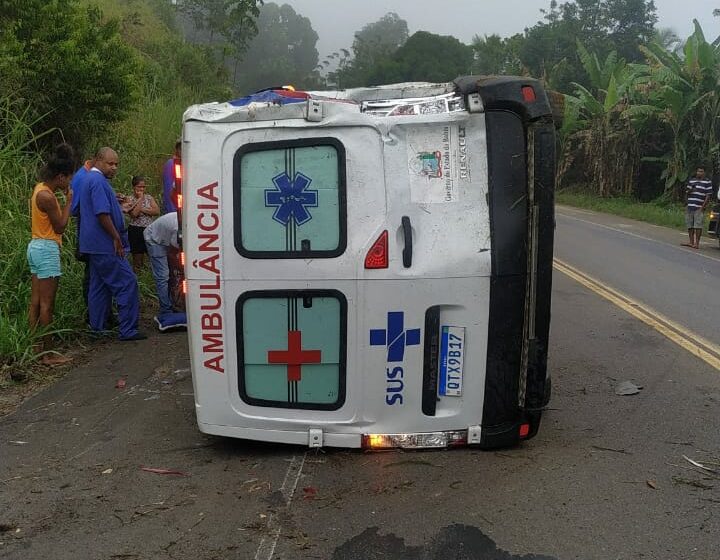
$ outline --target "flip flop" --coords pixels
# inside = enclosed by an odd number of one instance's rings
[[[53,356],[44,356],[41,360],[41,364],[49,366],[53,366],[62,365],[73,361],[73,358],[71,357],[59,355],[55,355]]]

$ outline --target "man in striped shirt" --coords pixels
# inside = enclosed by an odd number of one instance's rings
[[[698,250],[704,221],[704,211],[709,203],[712,192],[712,181],[705,178],[705,167],[699,166],[696,171],[695,177],[690,179],[686,187],[687,202],[686,217],[686,224],[689,234],[689,244],[682,244]]]

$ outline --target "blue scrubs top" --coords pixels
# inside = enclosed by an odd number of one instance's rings
[[[174,161],[172,157],[165,162],[163,169],[163,213],[165,214],[173,212],[177,212],[174,195]]]
[[[128,238],[123,213],[110,184],[102,173],[93,168],[88,174],[82,190],[80,204],[80,213],[82,217],[80,224],[80,252],[84,254],[116,254],[112,239],[102,226],[97,218],[98,214],[109,214],[114,225],[120,235],[125,252],[129,252]]]
[[[76,217],[79,217],[80,201],[87,176],[89,172],[83,164],[75,173],[71,181],[70,186],[73,192],[73,199],[71,205],[71,214]]]

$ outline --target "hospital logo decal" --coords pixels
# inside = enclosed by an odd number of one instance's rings
[[[295,173],[294,178],[290,177],[286,171],[272,178],[275,188],[264,190],[265,198],[265,207],[274,208],[273,220],[287,227],[292,221],[299,226],[308,222],[313,218],[308,209],[318,207],[318,190],[309,190],[312,179],[301,173]]]
[[[413,167],[416,174],[426,177],[429,179],[438,179],[443,177],[442,154],[439,150],[432,152],[421,152],[417,154]]]
[[[404,329],[404,312],[388,312],[387,317],[387,329],[370,329],[370,346],[385,346],[387,350],[387,363],[382,374],[385,379],[385,403],[389,406],[402,406],[404,402],[404,358],[406,346],[419,346],[422,332],[419,328],[411,329]]]

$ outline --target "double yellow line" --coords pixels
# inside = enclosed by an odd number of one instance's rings
[[[720,371],[720,347],[705,339],[693,333],[686,328],[672,321],[656,311],[615,290],[562,261],[556,258],[554,262],[554,268],[591,290],[649,326],[692,354]]]

